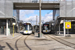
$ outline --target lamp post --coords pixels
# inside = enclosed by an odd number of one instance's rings
[[[42,37],[41,34],[41,0],[39,0],[39,20],[40,28],[39,29],[40,33],[40,37]]]
[[[12,23],[13,27],[13,38],[14,36],[14,25],[16,25],[16,23]]]

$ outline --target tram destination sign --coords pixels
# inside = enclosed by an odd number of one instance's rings
[[[65,28],[67,29],[71,29],[71,22],[65,22]]]

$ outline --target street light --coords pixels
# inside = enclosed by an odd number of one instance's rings
[[[13,38],[14,36],[14,25],[16,25],[16,23],[12,23],[13,27]]]
[[[39,0],[39,22],[40,26],[39,31],[40,29],[40,38],[42,36],[41,33],[41,0]]]

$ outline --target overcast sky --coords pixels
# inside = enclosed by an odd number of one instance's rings
[[[39,10],[21,10],[19,11],[20,15],[19,13],[20,20],[23,20],[25,22],[31,22],[34,26],[36,23],[36,15],[37,17],[38,22],[37,25],[39,22]],[[42,10],[41,13],[41,19],[43,23],[46,22],[51,21],[53,18],[53,11],[51,10]],[[15,16],[15,10],[13,15]]]

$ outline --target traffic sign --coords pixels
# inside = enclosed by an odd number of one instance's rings
[[[67,29],[71,29],[71,22],[65,22],[65,28]]]

